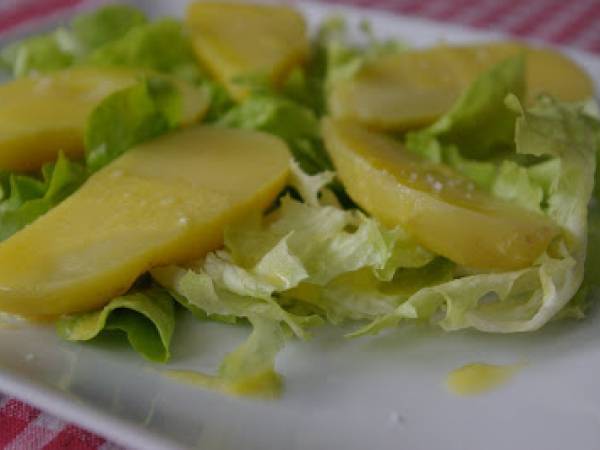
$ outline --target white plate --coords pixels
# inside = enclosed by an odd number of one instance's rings
[[[378,337],[347,341],[338,330],[322,329],[311,342],[291,342],[278,359],[278,367],[286,379],[285,393],[281,401],[267,402],[229,398],[216,393],[197,390],[162,377],[130,350],[97,345],[79,345],[61,342],[50,327],[30,326],[14,329],[0,329],[0,389],[100,433],[117,442],[140,449],[192,447],[217,450],[316,449],[488,449],[600,449],[600,316],[596,307],[585,321],[554,323],[537,333],[525,335],[488,335],[472,332],[445,333],[430,329],[400,328]],[[210,370],[216,366],[223,354],[238,344],[248,332],[244,328],[197,322],[185,317],[178,325],[173,344],[172,367]],[[397,36],[419,45],[429,44],[441,38],[456,42],[494,37],[494,35],[419,20],[343,8],[343,12],[354,21],[369,17],[378,35]],[[493,363],[528,363],[508,385],[484,395],[464,399],[447,393],[443,383],[450,370],[474,361]],[[185,1],[143,3],[155,14],[181,15]],[[600,60],[582,53],[572,55],[600,80]],[[332,8],[306,3],[303,7],[313,24]]]

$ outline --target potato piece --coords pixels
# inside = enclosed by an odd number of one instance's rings
[[[125,88],[135,83],[144,72],[137,70],[118,68],[91,68],[81,67],[46,75],[34,76],[20,79],[0,85],[0,169],[21,171],[38,169],[43,163],[54,160],[60,150],[73,157],[83,156],[83,134],[87,117],[97,104],[107,96],[118,90]],[[208,99],[206,93],[180,81],[174,80],[182,90],[184,102],[184,122],[190,123],[198,119],[208,107]]]
[[[452,46],[442,45],[423,50],[413,50],[383,57],[367,65],[352,79],[339,81],[334,84],[328,100],[333,117],[356,120],[372,128],[384,130],[402,130],[430,123],[449,110],[460,95],[479,75],[501,61],[522,51],[526,53],[526,83],[530,100],[545,92],[565,101],[580,101],[590,99],[594,94],[593,83],[587,74],[567,57],[556,51],[548,49],[525,47],[517,43],[501,42],[471,46]]]
[[[195,52],[200,61],[228,90],[235,99],[242,100],[248,93],[248,89],[236,82],[239,77],[248,76],[265,76],[275,85],[282,81],[292,68],[307,59],[309,52],[309,44],[306,34],[306,28],[303,16],[290,6],[238,3],[212,2],[202,2],[190,3],[185,19],[192,33]]]
[[[527,267],[545,250],[559,230],[549,218],[502,201],[476,188],[473,182],[463,177],[447,166],[428,162],[409,152],[398,142],[349,122],[325,119],[324,130],[326,145],[339,175],[350,195],[357,203],[387,226],[402,225],[425,247],[469,268],[506,270]]]
[[[193,127],[137,146],[95,174],[76,192],[62,203],[30,225],[0,244],[0,310],[23,315],[54,315],[98,308],[112,298],[125,292],[138,276],[152,267],[188,261],[222,245],[224,226],[251,211],[266,208],[285,185],[291,156],[285,144],[277,138],[258,132],[207,127]]]

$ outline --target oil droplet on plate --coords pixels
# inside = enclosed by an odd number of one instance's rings
[[[451,371],[447,376],[446,383],[448,390],[454,394],[462,396],[472,396],[482,394],[498,388],[510,381],[515,374],[526,364],[520,363],[509,365],[499,365],[483,363],[471,363]]]

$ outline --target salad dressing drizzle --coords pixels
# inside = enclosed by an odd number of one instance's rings
[[[463,366],[452,371],[448,374],[446,381],[447,388],[451,393],[461,396],[472,396],[486,393],[502,386],[509,382],[520,369],[524,367],[525,363],[518,363],[510,365],[499,365],[484,363],[472,363]]]

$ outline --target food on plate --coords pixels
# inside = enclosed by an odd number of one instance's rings
[[[324,124],[324,138],[340,178],[352,199],[388,227],[402,226],[426,248],[466,267],[481,269],[517,269],[529,266],[546,250],[551,240],[559,233],[559,229],[548,217],[502,200],[478,188],[473,181],[443,164],[431,162],[412,153],[399,142],[363,128],[355,123],[327,119]]]
[[[272,136],[246,130],[230,130],[208,127],[194,127],[138,145],[90,177],[78,191],[26,228],[0,244],[0,308],[5,311],[26,315],[54,315],[95,309],[125,292],[142,273],[156,266],[184,262],[201,256],[222,245],[224,226],[252,211],[266,208],[284,186],[289,166],[289,154],[283,142]]]
[[[557,51],[509,42],[457,46],[443,44],[426,49],[409,50],[374,58],[363,65],[351,76],[333,83],[328,101],[333,117],[352,119],[371,127],[384,130],[401,130],[429,124],[449,110],[464,90],[480,75],[508,57],[523,53],[526,59],[526,73],[527,97],[530,103],[541,93],[548,93],[563,101],[583,101],[593,96],[594,89],[592,79],[571,60]]]
[[[243,77],[264,77],[275,85],[280,84],[294,67],[308,59],[309,46],[304,19],[298,11],[286,5],[268,5],[237,3],[207,2],[196,2],[189,5],[186,15],[186,21],[192,34],[193,45],[200,61],[228,90],[235,99],[240,100],[247,96],[248,90],[243,83]]]
[[[599,240],[594,184],[600,128],[590,77],[558,51],[506,42],[413,49],[403,42],[377,40],[364,23],[362,39],[354,39],[341,18],[324,21],[308,43],[303,16],[292,7],[261,4],[200,2],[190,4],[186,19],[149,19],[134,6],[112,5],[81,15],[62,28],[16,42],[0,52],[0,60],[17,79],[0,88],[16,99],[0,108],[10,145],[0,146],[0,193],[0,310],[6,313],[55,318],[58,334],[68,341],[85,342],[108,331],[120,330],[134,350],[149,361],[168,363],[172,338],[180,319],[251,328],[247,340],[225,357],[216,372],[206,373],[187,368],[161,371],[173,378],[234,395],[278,396],[283,379],[274,367],[277,355],[290,338],[307,339],[317,325],[343,326],[347,337],[361,337],[414,321],[451,331],[470,328],[489,333],[532,332],[555,320],[584,317],[599,279],[594,259]],[[27,115],[24,108],[29,100],[37,106]],[[46,90],[49,83],[60,83],[62,89]]]
[[[79,67],[45,75],[34,75],[17,79],[0,86],[0,170],[27,171],[39,169],[44,163],[55,160],[60,150],[70,157],[80,157],[84,150],[84,129],[87,117],[101,101],[114,92],[134,84],[145,75],[143,70],[126,68]],[[204,108],[203,93],[184,81],[174,79],[185,103],[182,122],[189,123],[196,121]]]

